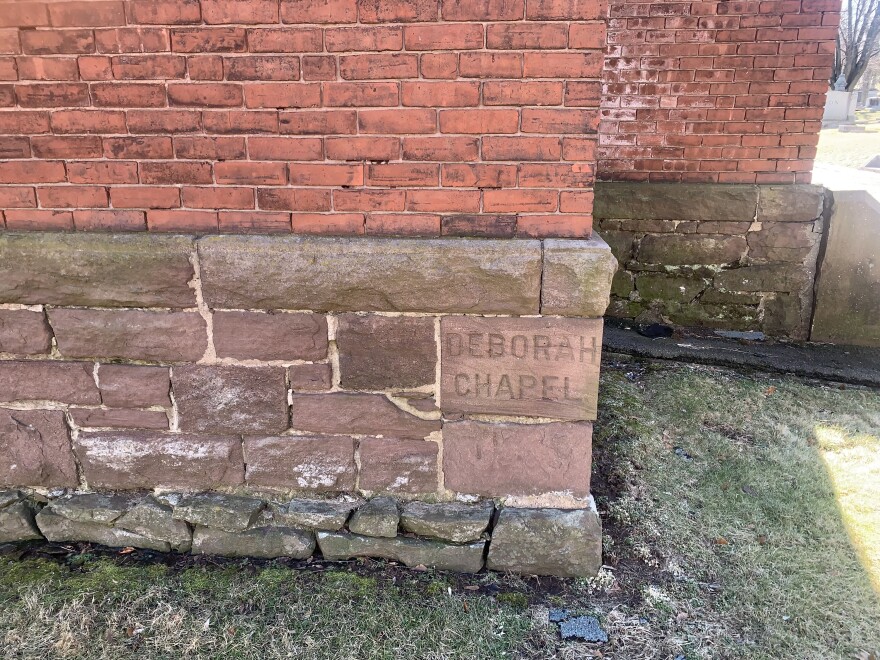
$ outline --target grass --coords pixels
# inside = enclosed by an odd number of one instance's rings
[[[596,580],[561,580],[488,574],[467,577],[372,563],[243,562],[190,558],[175,561],[139,553],[124,556],[88,547],[52,556],[53,548],[34,547],[0,559],[0,645],[2,658],[591,658],[769,658],[866,658],[880,646],[880,392],[683,364],[645,362],[611,356],[605,359],[595,446],[596,462],[594,489],[606,528],[606,567]],[[611,639],[603,646],[561,642],[545,614],[551,605],[597,614]]]
[[[829,128],[821,130],[816,159],[818,162],[827,163],[844,167],[861,168],[873,157],[880,154],[880,124],[867,124],[867,132],[841,132],[835,128]]]

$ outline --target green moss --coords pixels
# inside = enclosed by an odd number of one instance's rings
[[[499,603],[506,605],[515,609],[523,610],[528,607],[528,599],[524,594],[516,592],[499,593],[496,597]]]

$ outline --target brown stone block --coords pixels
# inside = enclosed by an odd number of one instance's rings
[[[244,468],[240,438],[207,435],[171,434],[148,431],[129,431],[125,432],[85,432],[74,442],[74,451],[79,460],[86,480],[91,488],[134,489],[163,487],[190,490],[205,490],[243,484]]]
[[[100,428],[118,428],[168,430],[169,422],[166,413],[161,411],[133,410],[79,409],[72,408],[70,411],[74,424],[79,427]]]
[[[760,186],[757,213],[757,220],[762,222],[766,221],[783,222],[809,222],[816,219],[822,214],[824,202],[824,190],[821,186],[805,185],[786,185],[782,186]]]
[[[590,240],[566,240],[548,239],[544,241],[544,257],[541,302],[541,313],[549,315],[577,316],[591,318],[602,317],[609,303],[611,283],[618,264],[607,243],[594,233]]]
[[[324,363],[310,364],[294,365],[288,368],[288,375],[290,386],[293,392],[304,391],[325,391],[331,389],[332,385],[332,368],[330,364]]]
[[[180,312],[132,310],[53,309],[48,312],[50,322],[54,329],[59,351],[67,357],[79,358],[92,357],[163,362],[195,362],[203,356],[207,347],[207,331],[204,319],[197,312]]]
[[[342,388],[376,390],[399,387],[417,387],[434,382],[436,369],[436,347],[434,335],[434,319],[426,317],[389,317],[385,316],[344,314],[340,316],[336,339],[339,350],[339,360]]]
[[[592,424],[587,422],[571,423],[524,424],[487,423],[468,420],[454,423],[445,423],[443,431],[443,465],[446,487],[454,492],[494,497],[535,495],[547,493],[564,493],[578,497],[589,495],[590,480]]]
[[[745,255],[747,247],[746,238],[739,236],[686,234],[686,235],[670,234],[666,235],[648,235],[643,238],[639,246],[637,258],[642,263],[661,264],[665,266],[692,265],[712,265],[729,264],[739,262]]]
[[[35,355],[48,353],[51,347],[51,331],[42,312],[26,310],[0,310],[0,353],[7,353],[25,355]]]
[[[179,412],[180,429],[186,431],[222,433],[281,433],[288,427],[287,392],[284,368],[278,367],[205,366],[186,365],[174,368],[172,378],[173,389]]]
[[[92,363],[49,361],[0,361],[0,401],[56,401],[73,404],[101,404],[101,399],[92,374],[93,368]]]
[[[327,324],[325,316],[308,313],[287,313],[267,314],[252,312],[215,312],[213,316],[213,337],[218,357],[261,360],[316,360],[326,358],[328,346]]]
[[[169,369],[165,367],[130,365],[101,364],[98,371],[98,378],[102,401],[106,405],[112,407],[133,407],[170,406],[171,402],[169,394],[171,385]]]
[[[359,486],[361,490],[395,493],[433,493],[437,491],[438,485],[437,471],[438,445],[432,441],[388,438],[366,438],[360,442],[360,469]]]
[[[76,465],[71,449],[69,434],[62,411],[36,410],[16,410],[0,408],[0,486],[27,486],[69,487],[78,484]]]
[[[603,328],[601,319],[447,317],[441,320],[441,407],[444,413],[470,412],[551,417],[575,420],[596,419],[598,384]]]
[[[354,456],[355,439],[348,437],[283,436],[264,438],[245,438],[244,445],[247,466],[246,479],[250,485],[288,488],[313,492],[352,491],[355,486],[356,467]]]
[[[440,428],[440,422],[420,419],[400,409],[382,395],[372,394],[334,393],[330,394],[294,394],[292,398],[292,425],[294,429],[319,433],[379,435],[421,439]]]
[[[758,188],[752,185],[686,184],[645,183],[633,182],[596,182],[595,189],[594,216],[599,219],[657,219],[680,220],[750,221],[754,219],[758,200]]]

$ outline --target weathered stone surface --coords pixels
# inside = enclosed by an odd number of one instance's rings
[[[9,543],[41,539],[42,537],[34,521],[34,515],[33,511],[28,503],[20,498],[14,502],[0,508],[0,543]]]
[[[749,260],[754,261],[788,261],[802,263],[806,261],[810,252],[820,241],[822,234],[816,231],[813,223],[803,223],[784,222],[780,223],[765,223],[761,231],[751,232],[747,235],[747,239],[749,247]]]
[[[357,503],[329,500],[313,500],[295,499],[284,505],[274,505],[263,511],[261,519],[265,524],[302,529],[337,531],[343,528]]]
[[[165,412],[159,411],[114,409],[110,410],[104,409],[81,409],[71,408],[70,413],[74,424],[79,427],[92,428],[120,428],[143,429],[165,430],[169,428],[169,421]]]
[[[438,445],[432,441],[389,438],[366,438],[360,442],[360,471],[359,486],[361,490],[397,493],[432,493],[437,491],[438,485],[437,463],[438,457]]]
[[[625,265],[633,258],[638,239],[640,235],[636,233],[628,231],[617,231],[605,229],[604,222],[601,226],[601,237],[609,246],[615,258],[619,261],[621,265]]]
[[[186,522],[174,519],[171,507],[148,496],[137,503],[126,513],[116,520],[115,527],[129,531],[151,539],[158,542],[168,542],[172,549],[181,552],[189,552],[192,542],[192,530]]]
[[[483,566],[484,541],[467,545],[456,545],[428,540],[414,539],[405,537],[389,538],[370,537],[328,532],[318,532],[318,544],[325,559],[338,560],[360,557],[382,558],[400,562],[410,567],[422,566],[466,573],[477,573]]]
[[[49,361],[0,361],[0,401],[54,401],[73,404],[101,404],[100,395],[92,374],[94,365],[88,363]]]
[[[0,486],[36,486],[65,487],[77,485],[77,469],[71,449],[69,434],[62,411],[38,410],[15,410],[0,407]]]
[[[689,234],[671,234],[667,235],[647,235],[641,240],[638,251],[638,260],[643,263],[653,263],[668,266],[691,265],[721,265],[739,262],[745,255],[747,248],[746,238],[739,236]]]
[[[660,300],[684,302],[692,301],[707,288],[707,282],[701,279],[693,279],[655,274],[639,274],[635,280],[636,288],[642,298],[650,300]]]
[[[706,234],[745,235],[748,231],[752,223],[751,221],[745,222],[734,222],[697,221],[693,222],[678,222],[673,231],[682,234],[693,233]]]
[[[802,265],[790,264],[769,264],[767,265],[755,265],[721,271],[714,277],[714,286],[718,289],[739,292],[783,292],[800,291],[805,287],[812,286],[812,275],[810,270]]]
[[[189,260],[193,242],[188,238],[147,234],[128,235],[122,234],[30,232],[0,234],[0,303],[45,304],[68,306],[147,307],[187,308],[195,306],[195,291],[187,285],[193,276],[193,267]]]
[[[340,314],[336,339],[339,350],[339,362],[342,388],[376,390],[398,387],[418,387],[435,381],[436,358],[437,354],[434,333],[434,319],[427,317],[391,317],[375,315]]]
[[[17,490],[4,490],[0,492],[0,509],[4,508],[24,499],[26,498],[23,493]]]
[[[104,524],[109,524],[116,520],[132,507],[137,500],[139,496],[117,494],[83,493],[60,498],[52,501],[53,512],[70,520],[78,522],[88,522]]]
[[[824,190],[822,186],[806,185],[782,185],[778,186],[760,186],[757,213],[757,221],[792,222],[809,222],[819,217],[822,213],[824,201]]]
[[[541,302],[541,314],[550,315],[593,317],[602,317],[608,305],[612,280],[618,264],[607,244],[595,232],[590,240],[569,240],[549,239],[544,241],[544,260]]]
[[[663,311],[667,319],[676,325],[715,328],[734,330],[746,330],[757,326],[759,316],[757,307],[735,304],[704,304],[701,299],[700,304],[679,303],[671,302],[666,305]]]
[[[428,394],[420,392],[399,392],[392,395],[396,397],[400,397],[406,400],[407,405],[421,412],[440,412],[436,404],[436,399],[432,396]]]
[[[411,502],[404,504],[401,516],[401,524],[404,530],[423,536],[432,537],[459,543],[477,541],[489,526],[494,510],[493,501],[484,501],[475,505],[451,502],[433,504],[418,502]]]
[[[548,493],[564,493],[580,497],[588,496],[590,483],[592,426],[589,422],[533,424],[488,423],[468,420],[444,424],[443,437],[444,446],[443,461],[446,488],[456,492],[487,496],[532,495]]]
[[[397,503],[390,497],[375,497],[360,506],[353,515],[349,523],[349,530],[356,534],[373,537],[396,537],[400,517]]]
[[[330,364],[324,363],[317,364],[304,364],[291,366],[288,371],[288,376],[291,389],[295,392],[325,391],[331,389],[332,385],[332,368]]]
[[[164,487],[190,490],[239,485],[243,482],[244,470],[240,438],[234,437],[187,434],[166,434],[148,431],[130,431],[126,432],[82,432],[73,446],[90,488],[129,489]]]
[[[51,331],[42,312],[26,310],[5,310],[0,310],[0,353],[7,353],[23,355],[35,355],[48,353],[51,347]]]
[[[41,510],[36,517],[36,522],[40,530],[47,540],[55,542],[74,541],[88,542],[113,547],[132,547],[143,548],[167,553],[171,548],[169,543],[162,541],[157,541],[129,531],[98,523],[77,521],[71,520],[55,512],[51,505]]]
[[[355,441],[349,437],[280,436],[264,438],[245,438],[244,445],[247,461],[246,481],[252,485],[289,488],[319,492],[349,491],[354,489],[357,470],[354,457]]]
[[[441,405],[444,412],[468,412],[539,416],[578,420],[595,419],[596,413],[603,327],[601,319],[515,318],[494,317],[490,318],[445,316],[441,321]]]
[[[255,367],[186,365],[174,368],[172,379],[175,397],[179,410],[181,431],[232,433],[280,433],[288,427],[287,392],[284,369],[280,367]]]
[[[681,184],[618,182],[596,182],[593,214],[596,218],[635,219],[705,220],[724,221],[750,221],[754,218],[758,201],[758,187],[749,185],[711,184]]]
[[[318,311],[417,311],[455,313],[537,314],[539,306],[541,247],[538,241],[431,239],[380,239],[291,236],[216,236],[199,239],[198,247],[201,263],[201,277],[206,300],[211,307],[239,309],[310,309]]]
[[[634,289],[633,275],[625,270],[619,269],[615,274],[613,278],[611,290],[612,295],[625,298],[630,295]]]
[[[503,508],[492,533],[487,563],[488,569],[511,572],[566,577],[591,577],[597,574],[601,566],[601,527],[598,515],[594,510],[525,509]]]
[[[300,430],[321,433],[344,434],[382,435],[409,438],[423,438],[429,434],[440,429],[440,421],[420,419],[402,410],[389,401],[385,396],[376,394],[331,393],[333,394],[294,394],[292,398],[292,428]]]
[[[245,360],[318,360],[326,357],[328,346],[327,321],[323,315],[307,313],[266,313],[229,311],[225,312],[215,312],[213,316],[213,337],[218,357],[230,357]]]
[[[192,553],[236,557],[246,557],[267,558],[288,557],[296,559],[308,558],[314,552],[315,542],[314,532],[280,527],[262,527],[235,533],[203,527],[196,527],[192,541]]]
[[[812,310],[812,297],[808,295],[774,293],[766,296],[764,303],[763,329],[770,336],[787,336],[797,339],[804,340],[808,339],[810,319]],[[862,343],[866,343],[863,338]]]
[[[48,311],[50,323],[54,329],[59,350],[65,357],[74,358],[96,357],[101,358],[151,361],[194,362],[202,357],[207,347],[207,331],[204,319],[197,312],[178,312],[131,310],[53,309]]]
[[[101,399],[105,405],[119,408],[161,406],[167,407],[171,406],[170,393],[170,373],[167,367],[129,365],[101,364],[98,370],[98,377]]]
[[[263,502],[259,499],[216,493],[201,493],[185,497],[173,508],[173,517],[178,520],[184,520],[192,524],[214,528],[230,532],[235,532],[245,530],[255,522],[264,506]]]

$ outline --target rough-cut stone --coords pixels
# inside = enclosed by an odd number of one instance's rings
[[[438,485],[437,465],[438,455],[438,445],[432,441],[389,438],[365,438],[360,443],[360,469],[359,486],[361,490],[411,494],[436,492]]]
[[[97,523],[74,521],[57,514],[50,505],[42,510],[36,517],[36,522],[43,535],[50,541],[56,542],[77,541],[93,543],[113,547],[134,547],[148,549],[163,552],[169,552],[171,548],[168,542],[154,540],[142,535],[125,530]]]
[[[309,309],[319,311],[422,311],[443,313],[536,314],[539,309],[541,246],[537,240],[379,239],[294,236],[215,236],[198,240],[203,289],[206,301],[212,307],[239,309]]]
[[[590,318],[601,317],[608,306],[612,279],[617,267],[617,262],[608,245],[596,234],[589,240],[569,240],[549,239],[544,241],[544,259],[541,302],[541,313],[547,315],[577,316]]]
[[[590,483],[592,426],[589,422],[533,424],[488,423],[468,420],[444,424],[443,437],[444,444],[443,461],[446,487],[455,492],[495,497],[560,493],[581,497],[588,495]]]
[[[492,570],[507,571],[526,574],[549,575],[564,577],[591,577],[596,575],[601,566],[601,527],[598,515],[595,510],[525,509],[503,508],[493,531],[486,565]]]
[[[0,509],[4,508],[24,499],[26,498],[23,493],[17,490],[5,490],[0,492]]]
[[[404,530],[416,534],[460,543],[477,541],[489,526],[494,510],[493,501],[484,501],[473,505],[453,502],[432,504],[419,502],[411,502],[404,504],[401,516],[401,524]]]
[[[595,419],[603,328],[601,319],[446,317],[441,320],[441,403],[444,412],[466,412],[553,417],[572,420]]]
[[[65,309],[53,309],[48,312],[60,353],[69,358],[86,358],[90,357],[161,362],[194,362],[202,357],[207,347],[207,332],[205,320],[196,312],[127,310]]]
[[[79,409],[71,408],[70,413],[74,424],[79,427],[92,428],[122,428],[164,430],[169,428],[169,421],[165,412],[160,411],[114,409],[110,410],[104,409]]]
[[[43,304],[67,306],[146,307],[186,308],[195,306],[195,292],[188,284],[194,275],[190,257],[193,243],[189,238],[148,234],[127,235],[122,234],[29,232],[0,234],[0,303]]]
[[[292,428],[300,430],[320,433],[378,435],[420,439],[440,429],[440,421],[424,420],[414,416],[397,407],[383,395],[373,394],[331,393],[333,394],[304,394],[292,396]]]
[[[750,221],[754,219],[758,202],[758,187],[749,185],[711,184],[676,184],[623,182],[596,182],[593,215],[599,219],[660,219],[679,220]]]
[[[264,438],[246,438],[244,442],[247,468],[246,479],[249,485],[288,488],[318,492],[350,491],[354,489],[357,470],[354,457],[355,441],[350,437],[281,436]]]
[[[318,544],[325,559],[338,560],[360,557],[382,558],[400,562],[410,567],[422,566],[466,573],[477,573],[483,566],[483,557],[485,542],[462,545],[449,544],[436,541],[400,537],[394,538],[379,538],[327,532],[318,532]]]
[[[719,289],[727,291],[744,292],[784,292],[799,291],[808,286],[812,286],[813,277],[809,269],[799,264],[770,264],[766,265],[755,265],[732,269],[719,272],[714,279],[714,286]]]
[[[688,234],[671,234],[667,235],[648,235],[643,238],[638,248],[638,261],[648,264],[661,264],[665,266],[696,265],[721,265],[739,262],[745,255],[747,248],[746,238],[739,236]]]
[[[295,392],[302,392],[323,391],[330,390],[332,386],[332,368],[330,364],[324,363],[316,364],[304,364],[291,366],[288,371],[288,376],[291,389]]]
[[[51,331],[42,312],[26,310],[0,310],[0,353],[6,353],[22,355],[35,355],[48,353],[51,347]]]
[[[780,222],[808,222],[817,218],[822,214],[824,202],[824,190],[821,186],[807,185],[784,185],[780,186],[760,186],[757,210],[757,220],[763,222],[767,221]]]
[[[129,531],[151,539],[158,542],[168,542],[172,549],[181,552],[189,552],[192,542],[192,530],[186,522],[174,519],[171,507],[148,496],[136,504],[126,513],[115,521],[115,527]]]
[[[213,338],[218,358],[228,357],[246,360],[318,360],[326,357],[328,348],[327,322],[325,316],[308,313],[266,313],[229,311],[225,312],[215,312],[213,316]]]
[[[78,522],[90,522],[104,524],[111,524],[130,509],[137,500],[139,496],[117,494],[85,493],[55,499],[52,503],[53,512],[70,520]]]
[[[34,521],[34,513],[29,504],[20,495],[15,501],[0,508],[0,543],[9,543],[41,539],[42,537]]]
[[[146,431],[122,432],[82,432],[73,446],[89,486],[95,488],[124,489],[152,488],[209,489],[243,484],[244,470],[240,438],[234,437],[187,434],[171,434]]]
[[[822,234],[814,230],[814,223],[765,223],[761,231],[752,232],[747,235],[750,261],[784,262],[789,261],[801,264],[805,262],[810,252],[820,241]]]
[[[375,497],[363,504],[355,511],[349,523],[349,530],[356,534],[373,537],[396,537],[400,516],[397,503],[389,497]]]
[[[272,505],[263,512],[261,519],[265,524],[302,529],[337,531],[343,528],[357,503],[329,500],[309,500],[297,499],[283,505]]]
[[[104,404],[111,407],[123,408],[159,406],[171,407],[170,393],[170,374],[167,367],[129,365],[101,364],[98,370],[98,378],[101,397]]]
[[[93,376],[93,365],[89,363],[50,361],[0,361],[0,401],[55,401],[72,404],[101,404],[100,395]]]
[[[348,389],[377,390],[391,388],[419,387],[433,382],[436,377],[436,351],[434,319],[426,317],[389,317],[385,316],[344,314],[340,316],[336,339],[339,350],[339,363],[342,387]]]
[[[314,532],[280,527],[265,527],[250,529],[242,532],[234,533],[203,527],[196,527],[192,541],[192,553],[236,557],[272,558],[287,557],[298,559],[305,559],[313,554],[315,546]]]
[[[0,486],[32,486],[69,487],[77,484],[77,469],[71,449],[69,434],[62,411],[38,410],[15,410],[0,407]]]
[[[284,369],[280,367],[258,367],[186,365],[174,368],[172,378],[175,398],[178,406],[181,430],[198,432],[239,433],[279,433],[285,430],[288,424],[287,403],[287,389]]]
[[[251,526],[257,519],[264,505],[262,501],[258,499],[217,493],[200,493],[183,498],[174,508],[173,517],[178,520],[184,520],[192,524],[214,528],[230,532],[236,532],[244,530]]]
[[[686,303],[694,300],[707,286],[707,282],[701,279],[693,279],[655,274],[639,274],[635,280],[636,288],[642,298],[652,300],[678,301]]]

